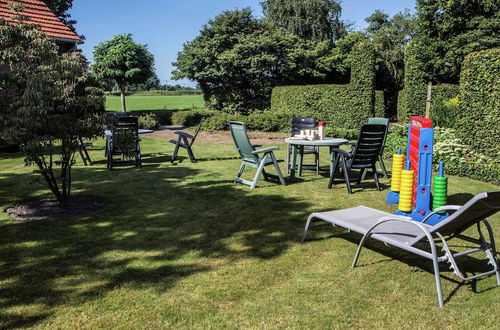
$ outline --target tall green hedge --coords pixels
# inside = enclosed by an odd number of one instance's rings
[[[464,143],[471,146],[475,150],[495,159],[500,159],[500,128],[499,124],[500,112],[500,48],[495,48],[469,54],[463,61],[460,82],[460,97],[457,133]]]
[[[375,92],[375,55],[373,47],[370,42],[361,42],[354,47],[352,53],[351,82],[347,85],[321,85],[287,86],[275,87],[272,92],[271,105],[271,111],[287,113],[292,116],[312,116],[335,127],[346,129],[358,129],[362,124],[366,123],[368,118],[376,116],[383,116],[384,108],[383,93],[379,91]]]
[[[405,65],[404,88],[398,95],[398,102],[397,117],[399,122],[407,122],[411,116],[424,116],[425,112],[427,95],[427,80],[426,75],[420,70],[423,66],[417,55],[418,47],[417,41],[412,41],[405,50]],[[459,86],[450,84],[440,84],[432,86],[431,119],[434,112],[440,112],[445,110],[443,103],[458,96],[459,92]],[[438,113],[436,118],[440,117],[444,114]]]

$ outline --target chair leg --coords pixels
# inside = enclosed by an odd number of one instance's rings
[[[304,242],[309,228],[311,223],[312,223],[313,216],[311,214],[308,218],[305,226],[303,235],[301,239],[301,243],[303,243]]]
[[[91,159],[89,155],[86,147],[84,147],[82,148],[86,159],[84,163],[86,167],[87,166],[87,162],[90,166],[93,165]]]
[[[328,189],[331,189],[334,183],[334,179],[337,171],[339,161],[339,157],[335,157],[333,168],[332,172],[331,170],[330,178],[328,186]]]
[[[361,169],[359,175],[357,182],[357,184],[359,184],[364,180],[367,170],[365,169]]]
[[[374,180],[378,191],[380,191],[381,190],[378,177],[378,173],[377,173],[375,165],[374,166],[373,164],[372,169],[374,173]]]
[[[342,164],[344,176],[346,183],[347,189],[349,194],[352,194],[352,191],[350,183],[348,170],[345,158],[342,154],[341,156],[342,160]]]
[[[81,146],[78,150],[81,158],[84,164],[84,166],[87,166],[87,162],[82,151],[82,150]]]
[[[267,160],[267,156],[264,156],[259,166],[255,175],[254,180],[253,180],[251,185],[250,188],[253,189],[255,188]]]
[[[234,181],[235,184],[241,176],[245,168],[245,164],[243,163],[242,163],[237,173],[236,177]]]
[[[176,159],[178,154],[179,146],[181,142],[181,137],[179,136],[176,144],[175,145],[173,153],[171,159],[172,164]]]
[[[378,158],[378,160],[380,164],[384,178],[388,178],[388,174],[386,168],[385,163],[384,163],[382,155],[379,155]]]
[[[142,157],[140,149],[140,145],[138,142],[137,146],[136,155],[136,166],[140,169],[142,169]]]
[[[190,159],[192,163],[195,163],[196,161],[195,157],[192,151],[191,146],[187,146],[187,148],[186,148]]]
[[[283,176],[280,168],[275,156],[273,152],[271,152],[270,155],[274,165],[276,171],[280,181],[283,186],[286,186],[286,182]]]

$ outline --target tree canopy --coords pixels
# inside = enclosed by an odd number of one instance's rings
[[[417,0],[417,11],[416,36],[418,48],[417,52],[420,61],[424,65],[422,69],[428,79],[440,82],[458,83],[461,64],[467,54],[472,52],[500,46],[500,2],[496,0]]]
[[[378,88],[384,90],[384,95],[387,109],[391,113],[395,114],[397,102],[397,92],[403,88],[404,64],[404,51],[409,42],[414,37],[415,19],[408,11],[396,14],[391,18],[385,13],[377,9],[373,14],[364,20],[369,24],[366,30],[367,36],[373,41],[376,48],[378,68],[377,73],[377,82]]]
[[[105,83],[110,80],[115,81],[120,90],[122,99],[122,111],[126,111],[125,94],[127,85],[144,83],[154,75],[154,57],[148,50],[146,45],[136,44],[133,40],[131,34],[123,34],[117,35],[112,39],[104,42],[94,48],[94,64],[93,68],[97,77]]]
[[[264,109],[269,106],[272,87],[282,84],[298,83],[300,84],[324,82],[334,76],[346,76],[339,64],[346,59],[332,52],[332,44],[328,41],[318,42],[306,41],[265,20],[258,20],[252,16],[251,10],[247,9],[224,12],[208,22],[195,39],[185,44],[174,65],[176,69],[173,73],[174,79],[187,78],[198,82],[209,106],[227,111],[244,113]]]
[[[288,32],[296,35],[305,40],[318,41],[332,41],[346,35],[346,25],[340,20],[341,12],[341,8],[340,1],[336,0],[264,0],[262,4],[265,17],[273,23],[283,28]]]
[[[56,44],[47,38],[45,34],[31,25],[0,22],[0,105],[0,135],[19,144],[26,157],[25,161],[27,165],[36,165],[40,174],[44,177],[50,189],[62,205],[68,200],[71,190],[71,172],[77,145],[74,137],[91,138],[102,133],[101,114],[104,110],[104,99],[101,90],[92,87],[94,84],[89,73],[86,59],[78,52],[58,56]]]

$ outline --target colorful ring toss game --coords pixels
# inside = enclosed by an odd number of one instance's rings
[[[444,165],[441,161],[439,165],[439,172],[437,176],[432,177],[433,140],[434,134],[431,120],[423,117],[411,117],[408,129],[408,137],[406,158],[400,151],[393,156],[391,189],[388,194],[387,199],[387,204],[398,204],[398,209],[396,214],[410,217],[417,221],[421,221],[426,217],[435,209],[447,204],[447,177],[444,176]],[[449,215],[444,212],[440,212],[431,216],[425,223],[433,225],[444,219]],[[431,187],[432,181],[434,181],[433,190],[431,195]]]

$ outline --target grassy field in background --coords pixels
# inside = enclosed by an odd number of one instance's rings
[[[382,179],[384,191],[376,191],[371,180],[348,196],[344,184],[327,190],[327,153],[322,152],[322,175],[309,171],[285,187],[261,180],[255,190],[232,182],[241,162],[233,144],[195,144],[193,148],[199,162],[191,164],[184,151],[180,152],[182,163],[169,163],[172,146],[163,141],[143,137],[141,142],[144,164],[143,169],[121,168],[111,171],[105,169],[104,142],[98,140],[90,153],[95,165],[83,167],[79,158],[73,173],[73,195],[99,195],[108,201],[104,210],[86,217],[46,221],[15,221],[0,213],[0,328],[27,327],[54,328],[170,328],[193,329],[220,328],[417,328],[493,328],[498,325],[499,293],[495,276],[462,284],[447,267],[442,267],[445,308],[438,308],[431,261],[369,240],[356,269],[350,268],[360,236],[329,225],[313,226],[305,244],[298,243],[307,217],[311,212],[338,209],[362,205],[393,212],[396,207],[384,203],[390,180]],[[32,167],[24,167],[22,154],[0,154],[0,210],[22,201],[46,196],[48,191]],[[465,178],[449,177],[449,204],[462,204],[478,192],[498,190],[498,186]],[[500,243],[500,218],[499,214],[490,218],[496,241]],[[469,269],[486,264],[482,255],[473,255],[479,259],[467,258]],[[285,147],[276,153],[282,160],[285,155]],[[248,179],[254,174],[250,171],[243,175]]]
[[[203,97],[202,95],[190,95],[168,96],[143,96],[131,95],[126,97],[127,111],[154,110],[177,110],[200,109],[205,107]],[[120,96],[114,96],[106,95],[106,110],[121,111],[121,105]]]

